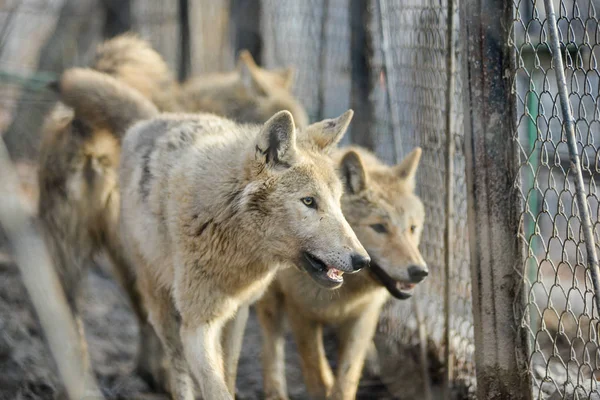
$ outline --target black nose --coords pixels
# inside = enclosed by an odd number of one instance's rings
[[[412,283],[418,283],[420,282],[428,276],[428,271],[426,267],[420,266],[413,266],[415,265],[408,267],[408,273]]]
[[[359,254],[355,254],[351,255],[352,267],[355,273],[366,267],[368,267],[371,260],[368,256],[366,257]]]

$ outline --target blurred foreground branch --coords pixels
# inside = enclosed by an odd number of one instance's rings
[[[59,280],[50,258],[45,244],[35,228],[33,218],[22,205],[19,194],[20,188],[17,174],[10,161],[4,142],[0,139],[0,218],[0,222],[7,235],[25,286],[31,299],[70,400],[95,399],[102,398],[94,380],[93,376],[84,376],[85,367],[78,351],[79,336]]]

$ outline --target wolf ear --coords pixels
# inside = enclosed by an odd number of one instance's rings
[[[296,151],[296,140],[295,127],[292,115],[289,111],[280,111],[270,118],[263,126],[260,132],[256,146],[257,155],[265,158],[265,163],[274,166],[288,166],[292,164]]]
[[[251,54],[248,50],[242,50],[239,55],[236,69],[240,75],[243,83],[248,90],[258,95],[266,95],[275,88],[283,89],[287,91],[291,90],[295,77],[295,69],[291,67],[268,70],[257,65]]]
[[[238,67],[242,82],[246,88],[248,90],[253,94],[259,96],[264,96],[268,94],[269,88],[265,81],[263,76],[265,71],[262,70],[255,62],[251,54],[248,50],[242,50],[239,55]]]
[[[415,179],[416,173],[422,153],[422,149],[419,147],[414,148],[399,164],[394,167],[395,172],[398,177],[405,180],[408,184],[411,190],[414,190],[416,183]]]
[[[256,64],[251,54],[248,50],[242,50],[239,55],[238,62],[236,68],[240,75],[242,82],[246,88],[248,90],[254,94],[259,95],[263,95],[265,94],[263,89],[258,78],[259,71],[258,70],[259,68]]]
[[[287,66],[289,67],[274,69],[266,72],[273,74],[278,78],[274,82],[283,89],[287,91],[291,91],[295,80],[296,74],[296,69],[292,66]]]
[[[328,119],[309,125],[303,133],[316,144],[318,148],[326,152],[337,145],[345,133],[353,117],[353,110],[349,109],[340,116],[333,119]]]
[[[340,169],[342,180],[348,193],[353,194],[357,194],[365,190],[367,186],[367,175],[361,159],[358,153],[350,149],[343,157],[341,161]]]

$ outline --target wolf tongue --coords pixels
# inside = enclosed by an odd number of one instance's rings
[[[341,278],[344,272],[334,268],[328,268],[327,274],[330,279],[335,279],[337,280]]]

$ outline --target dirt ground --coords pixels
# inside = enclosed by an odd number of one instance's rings
[[[43,340],[41,330],[21,280],[16,266],[5,253],[0,253],[0,400],[45,400],[61,398],[56,369]],[[137,346],[137,324],[125,297],[116,283],[99,268],[90,272],[87,281],[85,319],[86,333],[94,367],[100,386],[109,399],[168,399],[165,395],[151,394],[143,381],[130,373]],[[247,326],[239,368],[237,387],[238,391],[237,399],[262,399],[262,380],[260,368],[260,333],[256,316],[252,314]],[[299,360],[292,341],[288,336],[287,355],[287,371],[289,395],[293,399],[307,399],[299,368]],[[394,399],[377,377],[363,377],[358,399]],[[330,351],[335,347],[332,338],[327,338],[326,346]]]

